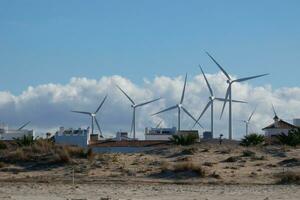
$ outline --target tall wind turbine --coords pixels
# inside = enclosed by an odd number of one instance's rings
[[[91,118],[92,134],[94,134],[94,122],[95,122],[97,126],[100,133],[100,137],[103,137],[99,122],[98,121],[96,117],[97,114],[103,105],[106,99],[107,99],[107,95],[106,95],[99,106],[95,112],[78,111],[70,111],[72,112],[82,114],[89,115]]]
[[[250,122],[256,110],[256,108],[255,108],[249,117],[248,120],[243,120],[244,124],[245,122],[246,128],[246,137],[248,134],[248,130]]]
[[[117,85],[116,85],[121,92],[125,95],[132,104],[131,106],[133,109],[133,115],[131,127],[131,132],[133,132],[133,139],[136,139],[135,134],[136,136],[136,113],[135,115],[136,111],[136,108],[149,104],[158,100],[162,98],[158,98],[153,100],[138,104],[136,104],[128,94]]]
[[[229,139],[232,140],[232,84],[239,82],[243,82],[249,80],[261,77],[268,75],[269,74],[264,74],[255,76],[247,77],[234,80],[232,80],[228,73],[224,70],[220,64],[207,52],[206,53],[219,68],[227,78],[227,82],[229,85],[226,94],[225,98],[226,100],[229,99]],[[222,117],[227,101],[224,101],[223,107],[222,110],[221,117]]]
[[[203,128],[199,122],[197,122],[197,121],[188,111],[182,104],[184,99],[186,86],[187,79],[187,75],[186,73],[184,84],[183,90],[180,102],[179,103],[179,104],[173,106],[165,109],[151,115],[153,116],[167,111],[175,109],[178,109],[178,131],[180,131],[181,121],[181,109],[191,118],[201,127]]]
[[[209,101],[208,102],[204,109],[200,115],[197,120],[198,123],[199,121],[208,109],[210,106],[211,110],[211,132],[213,136],[214,134],[214,100],[222,102],[229,101],[223,98],[219,98],[214,96],[214,93],[212,89],[204,72],[201,66],[199,64],[199,67],[202,73],[205,80],[207,86],[210,93]],[[241,103],[248,103],[243,101],[232,100],[232,102]],[[194,127],[196,124],[195,122]]]

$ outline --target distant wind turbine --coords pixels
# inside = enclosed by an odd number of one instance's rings
[[[199,121],[208,109],[210,106],[211,110],[211,134],[214,135],[214,101],[222,101],[220,102],[230,101],[223,98],[215,97],[212,88],[209,83],[207,78],[201,66],[199,64],[199,67],[202,73],[205,80],[207,86],[210,93],[209,101],[208,102],[204,109],[198,118],[195,124],[194,123],[194,127],[198,121],[199,123]],[[248,103],[243,101],[232,100],[232,102],[239,103]]]
[[[261,77],[268,75],[269,74],[264,74],[255,76],[247,77],[234,80],[232,80],[228,73],[224,70],[220,64],[207,52],[206,53],[219,68],[227,78],[227,83],[229,84],[225,97],[226,101],[224,101],[223,108],[222,107],[221,117],[222,117],[227,101],[229,98],[229,139],[232,140],[232,134],[233,136],[232,129],[232,84],[239,82],[243,82],[249,80]]]
[[[244,122],[246,126],[246,136],[247,136],[249,131],[248,130],[250,122],[253,116],[256,111],[256,106],[255,108],[249,117],[248,120],[244,120],[241,122]]]
[[[175,109],[178,109],[178,131],[180,131],[181,125],[181,110],[182,110],[192,119],[201,127],[203,128],[201,124],[198,122],[197,121],[193,116],[193,115],[189,113],[187,109],[182,105],[184,100],[186,86],[187,78],[187,73],[185,77],[184,85],[182,93],[181,99],[179,103],[179,104],[173,106],[165,109],[151,115],[153,116],[167,111]]]
[[[103,137],[99,122],[98,121],[96,117],[97,114],[103,105],[106,99],[107,99],[107,95],[106,95],[99,106],[96,111],[92,113],[93,112],[79,111],[70,111],[72,112],[82,114],[89,115],[91,118],[92,134],[94,134],[94,122],[95,122],[97,126],[100,133],[100,137]]]
[[[32,122],[30,121],[26,123],[19,128],[18,129],[18,130],[22,130],[24,128],[29,124]]]
[[[119,90],[125,95],[132,104],[131,106],[133,109],[133,114],[131,128],[131,132],[133,132],[133,139],[136,139],[136,113],[135,115],[136,111],[136,108],[141,107],[156,101],[160,100],[162,98],[158,98],[153,100],[138,104],[135,103],[131,97],[130,99],[130,96],[123,90],[117,85],[116,85]]]

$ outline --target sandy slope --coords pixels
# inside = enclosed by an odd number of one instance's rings
[[[300,186],[240,186],[236,185],[226,186],[181,185],[169,184],[110,184],[105,185],[101,184],[82,184],[73,186],[66,184],[51,184],[12,183],[0,183],[0,199],[36,200],[53,200],[68,199],[72,200],[87,199],[93,200],[116,199],[125,199],[148,200],[148,199],[161,200],[203,199],[204,200],[209,199],[232,200],[248,199],[265,200],[287,199],[291,200],[295,199],[299,199],[300,193]]]

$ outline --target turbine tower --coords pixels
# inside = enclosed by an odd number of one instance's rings
[[[214,135],[214,100],[222,102],[229,101],[223,98],[215,97],[214,93],[212,89],[204,72],[201,66],[199,64],[199,67],[202,73],[205,80],[207,86],[210,93],[209,101],[208,102],[204,109],[200,115],[197,120],[198,123],[199,121],[208,109],[210,106],[211,110],[211,134]],[[232,102],[239,103],[248,103],[243,101],[232,100]],[[194,127],[196,124],[195,122]]]
[[[220,119],[221,118],[223,114],[227,101],[228,99],[229,105],[229,139],[232,140],[232,134],[233,136],[232,129],[232,86],[233,84],[238,82],[242,82],[253,79],[261,77],[268,75],[269,74],[264,74],[255,76],[247,77],[234,80],[232,80],[228,73],[224,70],[220,64],[207,52],[206,53],[219,68],[227,78],[227,82],[229,85],[227,89],[227,91],[225,96],[226,102],[225,100],[223,106]]]
[[[107,95],[106,95],[99,106],[96,111],[92,113],[93,112],[79,111],[70,111],[72,112],[82,114],[89,115],[91,118],[92,134],[94,134],[94,122],[95,122],[97,126],[100,133],[100,135],[101,139],[103,137],[99,122],[98,121],[96,117],[97,114],[103,105],[106,99],[107,99]]]
[[[248,120],[243,120],[244,124],[245,122],[246,128],[246,137],[248,134],[248,130],[250,122],[256,110],[256,108],[255,108],[249,117]]]
[[[183,90],[180,102],[179,103],[179,104],[173,106],[165,109],[151,115],[153,116],[167,111],[175,109],[178,109],[178,131],[180,131],[181,121],[181,110],[182,110],[191,118],[201,127],[203,128],[201,124],[198,122],[197,121],[188,111],[182,104],[184,100],[186,85],[187,79],[187,75],[186,73],[184,84]]]
[[[136,139],[136,123],[135,125],[136,121],[136,113],[135,115],[136,111],[136,108],[141,107],[143,106],[159,100],[160,99],[162,98],[158,98],[153,100],[138,104],[136,104],[128,94],[117,85],[116,85],[121,92],[125,95],[132,104],[131,106],[133,109],[133,114],[131,128],[131,134],[133,131],[133,139]]]

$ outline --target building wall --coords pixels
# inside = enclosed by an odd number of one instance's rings
[[[169,141],[172,136],[173,135],[147,135],[146,133],[145,138],[145,140],[149,140],[154,141],[152,140],[161,141]]]
[[[283,133],[287,135],[290,129],[269,129],[265,130],[265,135],[266,137],[270,137],[276,135],[281,135]]]
[[[59,144],[68,145],[74,145],[82,147],[87,147],[88,143],[88,134],[84,134],[80,135],[76,134],[77,135],[69,134],[71,135],[66,134],[62,135],[56,134],[55,137],[55,143]]]
[[[28,136],[33,136],[34,138],[35,134],[34,136],[34,131],[32,130],[6,130],[5,132],[0,134],[0,140],[14,140],[16,138],[21,138],[25,136],[25,135]]]

